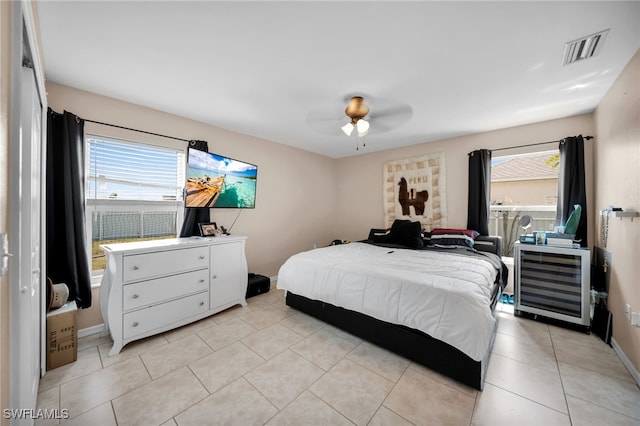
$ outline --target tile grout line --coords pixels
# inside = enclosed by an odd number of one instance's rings
[[[586,400],[581,397],[568,393],[567,395],[571,397],[579,400],[586,403],[615,414],[629,419],[634,421],[635,422],[640,422],[640,418],[636,418],[620,412],[608,407],[598,404],[594,401],[588,400]]]
[[[391,395],[398,385],[403,375],[410,369],[411,361],[409,363],[398,380],[396,381],[387,395],[376,412],[377,413],[380,409],[380,407],[383,407],[388,410],[397,415],[409,423],[413,425],[415,425],[415,423],[406,418],[399,413],[398,413],[391,408],[385,405],[385,403],[389,397]],[[419,372],[416,373],[420,374]],[[375,418],[375,413],[374,416]]]
[[[559,362],[557,357],[556,348],[555,342],[552,334],[548,324],[547,327],[551,341],[554,357],[558,374],[560,381],[563,397],[565,404],[570,423],[573,424],[573,421],[571,415],[571,411],[568,403],[566,389],[565,390],[564,379],[562,373],[560,369]]]

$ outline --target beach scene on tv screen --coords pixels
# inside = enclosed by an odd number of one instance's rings
[[[206,152],[192,149],[189,152],[189,158],[187,164],[186,201],[186,207],[216,207],[239,208],[255,208],[255,203],[257,172],[257,166]]]

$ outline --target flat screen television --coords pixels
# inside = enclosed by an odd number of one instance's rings
[[[230,158],[207,152],[189,148],[186,171],[186,186],[185,207],[226,208],[255,208],[257,173],[257,166]]]

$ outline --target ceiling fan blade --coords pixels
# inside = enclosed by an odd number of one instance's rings
[[[387,132],[396,128],[409,121],[413,115],[413,110],[411,106],[404,104],[406,105],[399,105],[380,110],[376,110],[369,114],[369,116],[372,126],[372,132],[379,133]]]
[[[344,122],[346,123],[349,119],[345,116],[338,117],[334,114],[308,114],[305,120],[308,123],[319,123],[336,122],[334,123]]]
[[[399,116],[404,117],[412,115],[413,111],[412,107],[406,104],[401,105],[396,105],[384,108],[378,108],[372,112],[368,115],[378,117],[392,117]]]
[[[341,129],[348,121],[348,117],[340,118],[336,118],[335,115],[327,114],[308,114],[305,120],[306,125],[313,129],[318,133],[330,136],[335,136],[344,135]]]
[[[345,107],[340,104],[339,101],[335,102],[331,102],[323,101],[323,102],[316,104],[308,110],[305,119],[307,123],[332,121],[339,122],[344,121],[348,119],[344,112]]]

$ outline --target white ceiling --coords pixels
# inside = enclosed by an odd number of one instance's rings
[[[150,2],[75,2],[38,1],[38,9],[46,76],[48,80],[336,158],[591,112],[640,46],[640,2],[415,2],[269,2],[166,1]],[[343,110],[352,95],[362,95],[371,109],[371,127],[364,150],[355,151],[357,136],[346,137],[338,128],[348,121]],[[591,59],[562,67],[564,43],[610,28],[600,52]],[[411,113],[393,121],[381,113],[399,110]],[[197,135],[175,135],[189,139]]]

